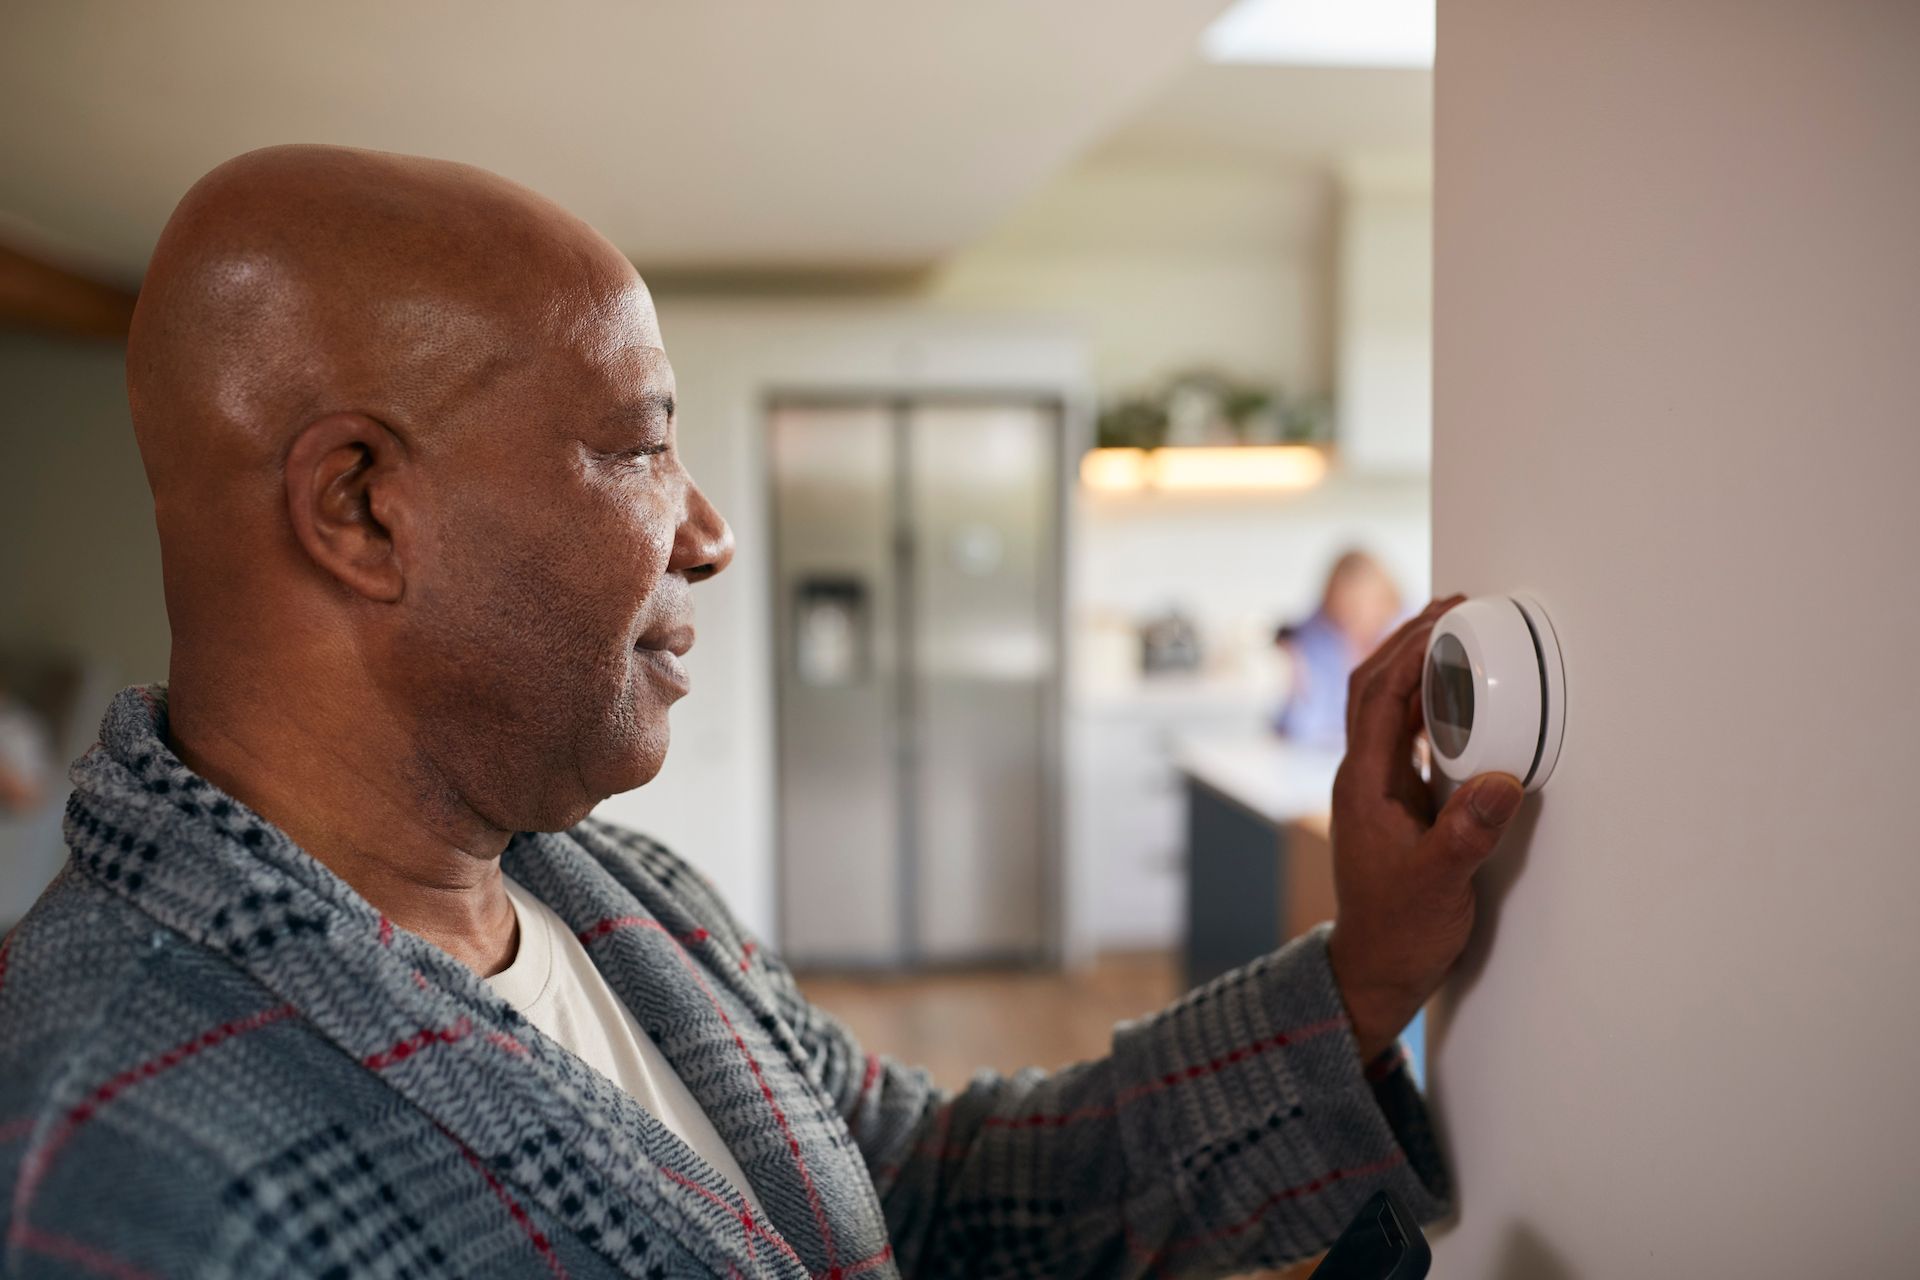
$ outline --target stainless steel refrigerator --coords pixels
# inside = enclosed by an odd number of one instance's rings
[[[1058,930],[1063,408],[1045,400],[957,398],[865,399],[780,398],[770,406],[777,673],[778,877],[783,951],[792,963],[817,967],[882,967],[1048,961],[1056,955]]]

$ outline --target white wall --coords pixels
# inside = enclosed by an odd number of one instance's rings
[[[1410,604],[1424,602],[1428,583],[1428,497],[1426,477],[1356,477],[1337,474],[1319,488],[1299,495],[1092,495],[1081,500],[1075,548],[1077,616],[1122,612],[1143,617],[1177,604],[1211,633],[1223,635],[1251,627],[1263,632],[1263,645],[1280,622],[1301,620],[1318,606],[1332,560],[1351,546],[1364,546],[1382,559]]]
[[[1450,0],[1439,11],[1434,582],[1442,589],[1539,592],[1564,644],[1570,710],[1559,770],[1484,878],[1484,915],[1470,966],[1434,1027],[1433,1074],[1460,1186],[1461,1221],[1437,1249],[1436,1275],[1508,1277],[1914,1275],[1920,1219],[1913,1206],[1920,1066],[1920,846],[1912,795],[1920,769],[1916,482],[1920,480],[1920,6],[1902,3],[1674,3],[1657,0],[1549,7],[1518,0]]]
[[[1339,223],[1337,353],[1337,415],[1342,458],[1347,465],[1363,470],[1425,474],[1430,467],[1432,348],[1432,191],[1431,154],[1355,157],[1342,167]]]
[[[1089,339],[1095,385],[1102,396],[1151,388],[1167,375],[1196,367],[1220,369],[1296,393],[1326,393],[1332,369],[1333,180],[1327,168],[1263,161],[1095,155],[1045,184],[990,234],[957,253],[934,274],[922,296],[933,306],[1056,314],[1074,324]]]

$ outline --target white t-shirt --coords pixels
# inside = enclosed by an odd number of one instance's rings
[[[663,1054],[597,970],[581,942],[554,911],[508,877],[503,879],[519,923],[519,947],[509,967],[486,981],[536,1027],[621,1088],[683,1140],[743,1194],[756,1213],[761,1208],[745,1175],[698,1103]]]

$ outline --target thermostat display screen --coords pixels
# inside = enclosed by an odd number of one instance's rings
[[[1428,732],[1436,748],[1446,756],[1457,757],[1464,751],[1472,730],[1474,718],[1474,679],[1465,648],[1454,635],[1441,635],[1430,653],[1427,677],[1428,704],[1426,708]]]

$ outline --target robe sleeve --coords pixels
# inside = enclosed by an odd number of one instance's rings
[[[1058,1070],[978,1075],[957,1094],[938,1089],[923,1070],[865,1053],[838,1021],[807,1001],[778,959],[768,958],[767,973],[780,1007],[811,1058],[818,1081],[844,1116],[879,1189],[901,1272],[910,1276],[1070,1274],[1092,1276],[1212,1276],[1283,1264],[1325,1249],[1374,1190],[1389,1186],[1423,1222],[1447,1212],[1449,1187],[1421,1098],[1401,1062],[1367,1077],[1326,959],[1324,926],[1283,949],[1208,983],[1159,1013],[1115,1027],[1108,1057]]]

